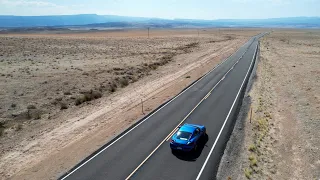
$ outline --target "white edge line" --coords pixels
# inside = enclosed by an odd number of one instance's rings
[[[208,71],[210,72],[204,75],[204,76],[199,79],[189,87],[173,98],[160,108],[151,114],[142,121],[133,127],[125,133],[119,137],[107,146],[101,150],[93,156],[83,163],[76,168],[72,171],[62,178],[60,179],[62,180],[66,179],[69,176],[86,164],[100,154],[111,146],[122,138],[136,128],[151,117],[159,111],[170,103],[177,98],[186,91],[192,87],[198,82],[208,75],[211,71]],[[218,64],[213,70],[219,66],[221,64]]]
[[[153,155],[164,142],[169,140],[171,136],[173,136],[175,132],[176,131],[178,130],[178,126],[182,124],[191,114],[211,93],[211,91],[224,79],[221,79],[208,93],[205,97],[201,99],[199,103],[192,109],[178,125],[173,129],[171,133],[169,133],[167,137],[162,141],[160,143],[144,160],[135,168],[131,174],[129,174],[127,178],[124,179],[126,180],[130,179],[143,164]],[[230,68],[229,71],[226,72],[225,75],[229,73],[231,70]]]
[[[130,179],[143,164],[152,156],[165,141],[169,140],[170,137],[174,135],[174,132],[178,130],[178,126],[182,124],[193,112],[208,96],[211,92],[212,91],[211,89],[207,95],[206,93],[206,96],[200,100],[200,102],[192,109],[178,125],[173,129],[171,133],[169,133],[167,137],[162,141],[160,143],[144,160],[138,165],[125,180],[126,180]],[[214,86],[216,87],[221,81],[221,80]],[[229,72],[228,70],[227,74]],[[214,89],[213,87],[212,89]]]
[[[63,180],[70,176],[72,174],[90,161],[107,149],[122,138],[133,130],[159,111],[170,103],[177,98],[186,91],[192,87],[197,83],[204,78],[214,70],[224,63],[225,62],[231,57],[237,53],[243,46],[242,46],[233,54],[228,57],[222,62],[220,63],[211,70],[208,72],[203,76],[186,89],[181,92],[176,96],[169,101],[160,108],[151,114],[142,121],[133,127],[125,133],[119,137],[107,146],[101,150],[93,156],[84,162],[76,168],[61,178],[60,180]],[[243,44],[246,45],[246,44],[247,43]]]
[[[245,81],[246,81],[246,79],[249,73],[255,57],[256,51],[258,46],[257,44],[255,51],[252,61],[249,68],[243,81],[241,86],[233,103],[225,120],[215,141],[206,159],[196,179],[197,180],[199,180],[200,177],[210,157],[213,151],[220,136],[229,117],[233,108],[238,97],[241,91]]]
[[[169,134],[153,151],[144,159],[142,163],[139,164],[137,168],[133,170],[133,172],[124,180],[126,180],[130,179],[141,166],[151,157],[164,142],[169,140],[170,137],[173,136],[174,133],[172,132],[177,131],[178,126],[183,123],[198,106],[208,97],[215,88],[225,77],[232,69],[232,68],[227,71],[222,79],[211,89],[205,97],[200,100],[200,101],[186,116],[177,126],[174,130],[170,133]],[[244,54],[248,51],[246,50],[243,54]],[[240,56],[239,61],[241,58]],[[251,44],[250,45],[251,47]]]

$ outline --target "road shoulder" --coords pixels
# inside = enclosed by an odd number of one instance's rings
[[[265,37],[261,41],[261,52],[253,87],[247,94],[244,100],[242,108],[222,159],[216,179],[318,179],[320,166],[319,159],[319,130],[320,125],[319,116],[319,87],[319,76],[317,76],[319,65],[319,55],[314,52],[319,52],[319,31],[296,30],[292,31],[279,30]]]

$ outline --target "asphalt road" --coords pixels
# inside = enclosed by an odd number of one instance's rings
[[[227,141],[232,130],[234,117],[236,115],[243,91],[252,69],[258,44],[258,38],[263,35],[261,34],[254,37],[242,46],[238,51],[167,103],[162,106],[154,112],[145,117],[141,122],[131,128],[119,137],[102,147],[99,151],[76,166],[59,179],[78,180],[101,180],[109,179],[113,180],[124,179],[172,179],[176,180],[181,179],[215,179],[216,172]],[[207,129],[208,139],[203,140],[197,151],[193,153],[182,153],[172,154],[168,140],[179,125],[185,123],[192,123],[205,125]]]

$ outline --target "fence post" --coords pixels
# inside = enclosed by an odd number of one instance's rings
[[[141,99],[141,109],[142,107],[141,111],[142,109],[142,114],[144,114],[143,101],[143,99]]]
[[[252,117],[252,107],[250,107],[250,124],[252,121],[251,122]]]

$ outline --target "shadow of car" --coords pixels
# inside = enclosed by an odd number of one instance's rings
[[[178,159],[186,161],[196,161],[197,158],[201,155],[202,151],[206,145],[207,141],[208,143],[209,138],[207,134],[201,138],[200,140],[199,138],[197,149],[193,151],[187,152],[176,150],[172,150],[172,154],[178,158]]]

